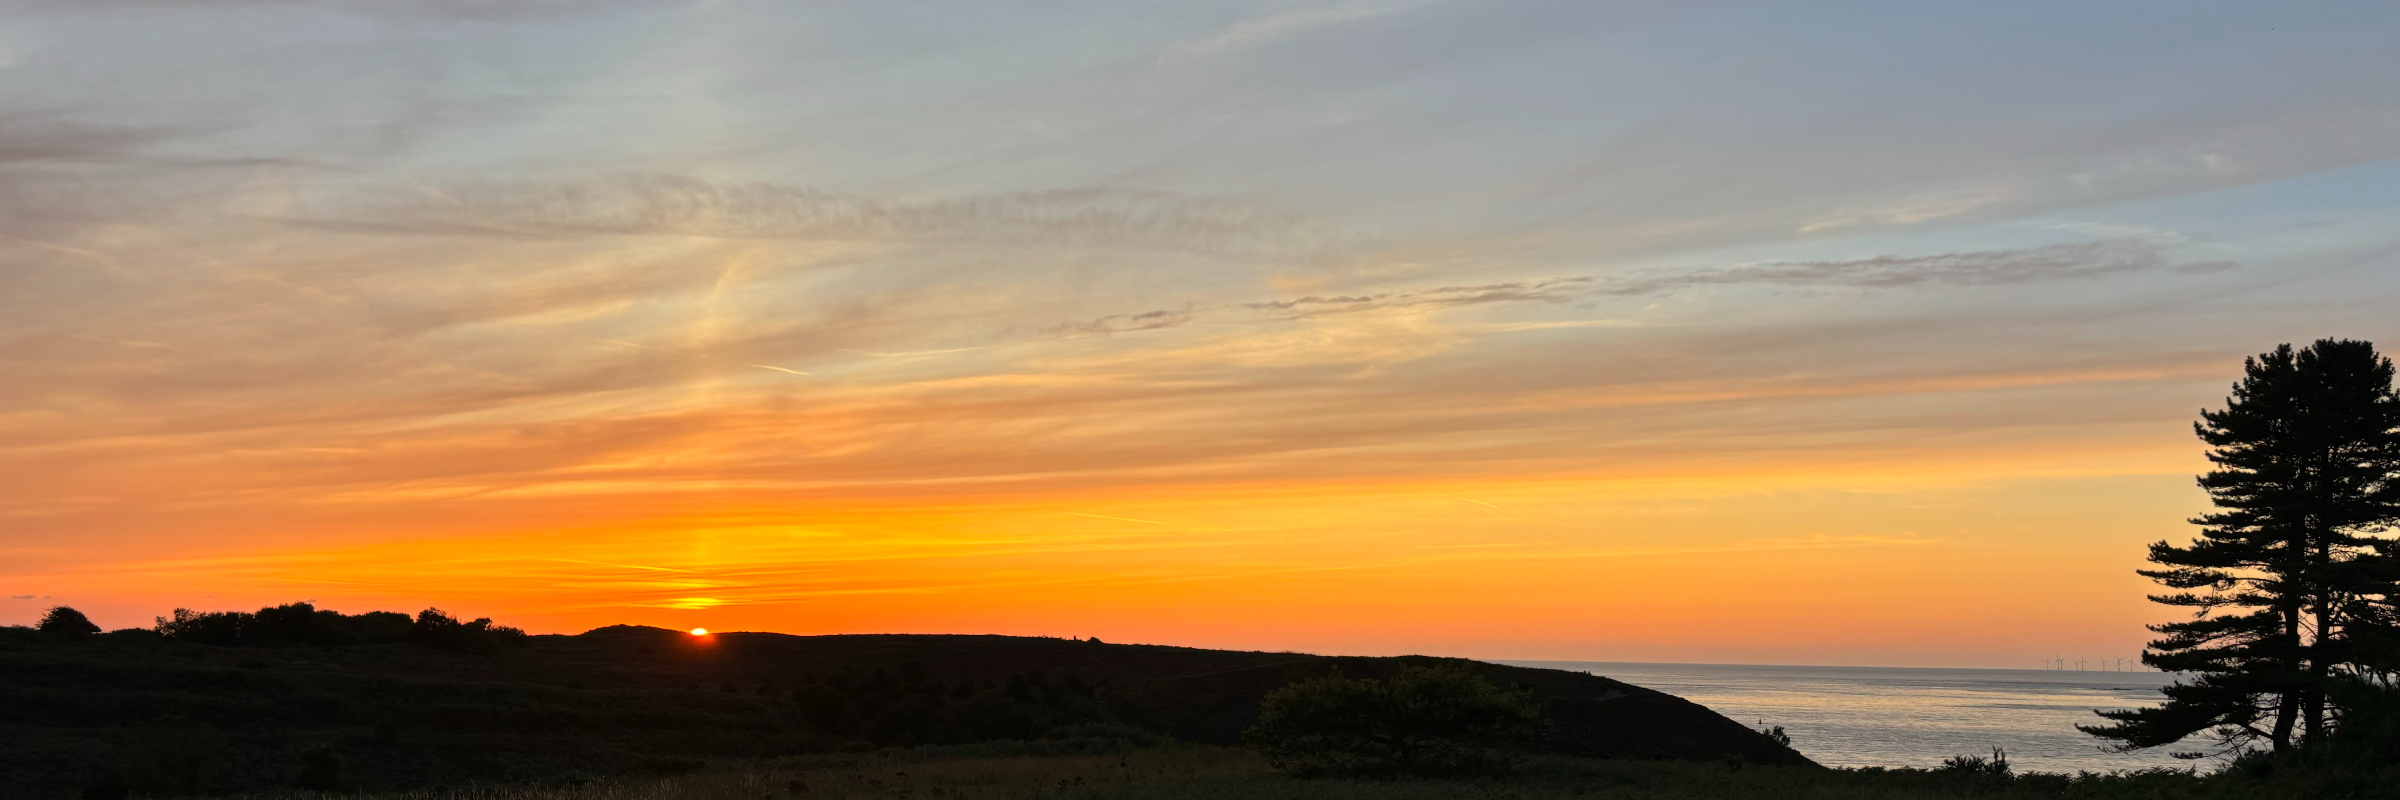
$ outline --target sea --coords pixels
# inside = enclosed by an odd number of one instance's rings
[[[2099,721],[2092,710],[2156,705],[2173,676],[2159,672],[1728,665],[1537,661],[1506,661],[1516,665],[1586,672],[1680,696],[1752,727],[1782,726],[1799,751],[1827,767],[1934,767],[1950,755],[1989,753],[2002,747],[2016,771],[2073,772],[2195,766],[2168,753],[2199,748],[2197,744],[2128,754],[2109,753],[2072,725]]]

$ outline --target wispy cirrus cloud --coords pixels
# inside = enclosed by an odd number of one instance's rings
[[[1096,187],[1014,192],[951,198],[882,198],[766,182],[728,183],[675,175],[622,175],[585,181],[455,183],[416,191],[379,193],[325,214],[285,219],[293,225],[361,233],[451,236],[561,237],[650,235],[794,240],[1016,243],[1069,247],[1120,246],[1228,256],[1302,256],[1334,246],[1344,234],[1324,221],[1243,203],[1164,192]]]
[[[1119,333],[1175,327],[1191,321],[1193,315],[1189,310],[1182,311],[1161,309],[1142,313],[1110,315],[1096,318],[1087,322],[1062,324],[1048,330],[1052,333],[1064,334]]]
[[[1734,285],[1826,286],[1888,288],[1931,285],[1985,286],[2082,279],[2171,268],[2194,273],[2230,268],[2230,262],[2174,264],[2156,247],[2137,240],[2052,245],[2020,249],[1957,252],[1917,256],[1886,255],[1854,260],[1775,261],[1678,272],[1653,272],[1600,281],[1594,293],[1618,295],[1654,294],[1688,287]]]
[[[1244,303],[1241,307],[1252,310],[1294,316],[1366,311],[1407,307],[1445,307],[1518,302],[1568,302],[1590,294],[1596,279],[1588,277],[1567,277],[1547,279],[1343,295],[1313,295],[1282,300]]]
[[[1752,286],[1814,288],[1894,289],[1936,286],[1996,286],[2099,278],[2121,274],[2164,271],[2199,273],[2234,269],[2232,261],[2177,263],[2152,244],[2134,239],[2001,250],[1957,252],[1910,256],[1886,255],[1850,260],[1774,261],[1695,269],[1653,269],[1618,275],[1568,277],[1312,296],[1252,302],[1210,309],[1217,312],[1246,311],[1293,318],[1399,309],[1428,309],[1511,303],[1569,304],[1605,298],[1661,295],[1694,288]],[[1188,309],[1105,316],[1088,323],[1059,326],[1063,332],[1113,333],[1174,327],[1207,313]]]
[[[1158,63],[1228,54],[1265,46],[1318,29],[1376,19],[1428,5],[1435,0],[1353,0],[1345,3],[1287,8],[1241,20],[1211,35],[1177,42],[1160,53]]]

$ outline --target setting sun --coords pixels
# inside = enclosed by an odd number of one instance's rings
[[[697,637],[709,636],[709,631],[705,628],[695,628],[690,630],[690,635]]]

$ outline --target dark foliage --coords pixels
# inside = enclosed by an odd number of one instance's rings
[[[68,606],[58,606],[48,609],[35,628],[45,634],[67,638],[84,638],[100,632],[100,628],[79,611]]]
[[[1761,735],[1778,746],[1788,748],[1793,745],[1793,740],[1786,730],[1784,726],[1779,725],[1770,727],[1762,727],[1758,731]]]
[[[912,660],[895,669],[845,670],[823,681],[804,683],[789,695],[803,719],[827,732],[856,736],[880,746],[906,746],[1036,738],[1066,727],[1105,725],[1108,721],[1095,688],[1073,671],[1030,670],[1011,674],[1001,681],[978,684],[968,678],[946,683]]]
[[[158,617],[156,631],[167,639],[200,644],[249,647],[338,646],[365,644],[406,643],[459,652],[490,654],[507,645],[520,643],[526,638],[522,629],[496,625],[485,617],[464,623],[436,609],[428,609],[413,618],[397,612],[377,611],[353,615],[317,608],[306,602],[263,608],[256,612],[198,612],[177,608],[170,617]]]
[[[1497,772],[1510,764],[1509,752],[1529,733],[1538,714],[1526,693],[1503,690],[1464,665],[1446,664],[1428,667],[1411,666],[1387,679],[1355,679],[1339,673],[1295,683],[1266,695],[1257,721],[1245,735],[1279,769],[1298,775],[1452,775]]]
[[[2013,767],[2003,748],[1994,747],[1989,757],[1971,754],[1953,756],[1944,760],[1937,771],[1996,777],[2006,777],[2013,774]]]
[[[481,654],[495,653],[504,645],[520,643],[526,638],[523,631],[513,627],[494,625],[491,619],[483,618],[462,622],[436,609],[429,608],[419,613],[408,635],[409,643],[438,649]]]
[[[2195,427],[2216,468],[2198,479],[2218,510],[2194,520],[2203,530],[2192,544],[2154,543],[2148,559],[2159,567],[2139,571],[2172,591],[2150,599],[2194,611],[2193,619],[2150,626],[2165,636],[2151,643],[2144,664],[2190,676],[2167,688],[2163,706],[2099,712],[2112,723],[2079,727],[2128,749],[2160,746],[2206,731],[2230,751],[2263,743],[2278,752],[2323,737],[2342,712],[2330,703],[2329,687],[2344,675],[2400,667],[2390,660],[2400,559],[2391,540],[2375,536],[2400,518],[2400,405],[2393,392],[2394,365],[2366,342],[2321,340],[2298,352],[2287,345],[2245,362],[2246,372],[2221,411],[2204,411]]]
[[[2325,799],[2400,797],[2400,688],[2382,680],[2345,677],[2328,684],[2329,704],[2340,711],[2338,724],[2329,726],[2328,734],[2284,752],[2252,752],[2238,759],[2210,781],[2242,796]]]

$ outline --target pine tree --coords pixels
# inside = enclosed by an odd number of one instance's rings
[[[2246,373],[2222,411],[2204,411],[2195,428],[2215,468],[2198,479],[2218,510],[2193,520],[2203,531],[2192,544],[2153,543],[2147,559],[2158,567],[2138,572],[2175,591],[2150,597],[2154,602],[2196,610],[2192,619],[2149,626],[2164,637],[2150,643],[2142,662],[2185,677],[2163,690],[2168,700],[2160,707],[2098,712],[2113,723],[2077,727],[2126,749],[2156,747],[2207,731],[2229,750],[2265,743],[2279,752],[2327,733],[2327,687],[2335,679],[2367,668],[2358,641],[2384,639],[2395,594],[2392,541],[2375,536],[2400,518],[2400,405],[2393,392],[2394,365],[2365,341],[2321,340],[2296,353],[2288,344],[2245,362]]]

